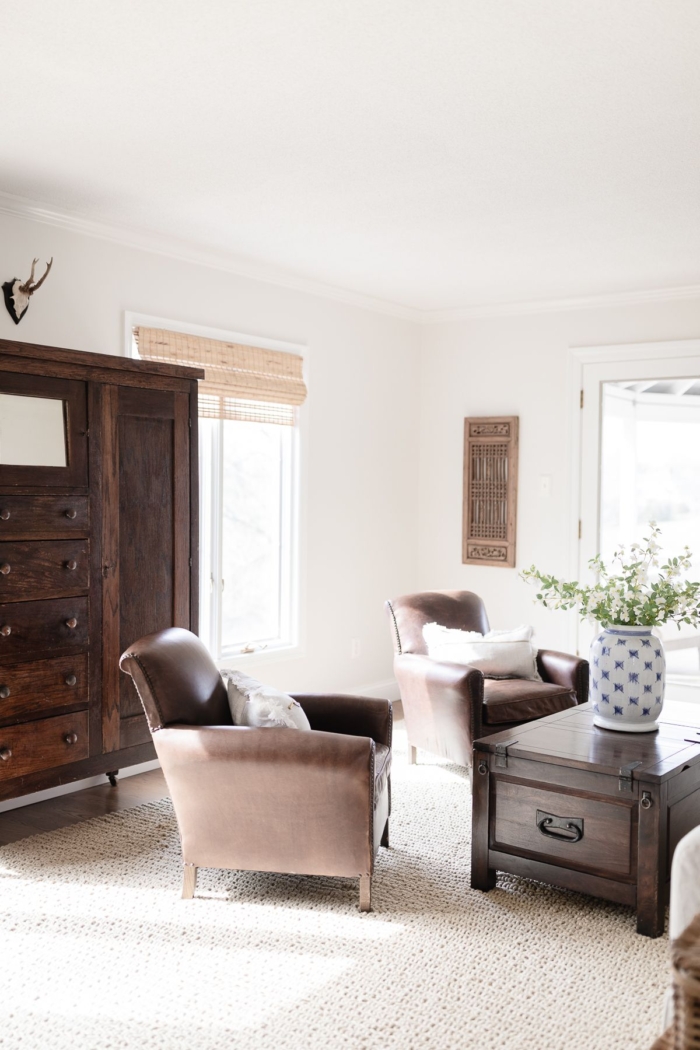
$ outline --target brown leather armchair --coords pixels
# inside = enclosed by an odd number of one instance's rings
[[[202,642],[188,630],[172,628],[140,639],[121,656],[120,667],[132,677],[142,702],[173,803],[181,837],[184,867],[183,898],[194,896],[198,866],[360,878],[360,910],[371,911],[371,881],[379,845],[388,846],[392,719],[389,701],[337,695],[296,695],[311,724],[312,732],[283,728],[246,728],[232,725],[225,684]]]
[[[489,625],[484,603],[477,594],[467,591],[437,591],[406,595],[386,602],[395,649],[394,668],[399,687],[409,742],[409,762],[416,762],[416,748],[421,748],[471,768],[474,740],[574,706],[588,699],[588,662],[571,655],[547,650],[539,650],[537,663],[542,682],[521,679],[487,680],[480,671],[467,665],[436,661],[428,657],[422,631],[426,623],[435,622],[450,628],[487,633]]]

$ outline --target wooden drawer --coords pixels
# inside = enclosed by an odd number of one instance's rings
[[[88,509],[88,498],[84,496],[24,495],[0,494],[0,540],[14,540],[87,536],[89,524]]]
[[[0,602],[11,602],[85,594],[88,590],[89,572],[89,550],[88,541],[83,539],[23,542],[0,542]]]
[[[632,829],[633,807],[631,802],[626,804],[581,797],[551,790],[536,788],[529,784],[493,777],[491,802],[493,809],[489,848],[510,850],[533,855],[546,862],[579,870],[589,870],[610,876],[623,876],[632,874]],[[578,841],[574,840],[577,824],[583,833]]]
[[[82,705],[86,706],[88,702],[88,653],[80,653],[56,658],[12,665],[0,666],[0,722],[21,718],[33,717],[35,713],[49,712],[53,709]]]
[[[0,780],[8,780],[41,770],[50,769],[87,758],[89,753],[88,724],[88,713],[84,711],[12,726],[0,729]]]
[[[88,601],[86,597],[77,598],[73,597],[44,601],[13,603],[0,606],[0,659],[21,657],[30,652],[62,648],[86,648],[88,639]]]

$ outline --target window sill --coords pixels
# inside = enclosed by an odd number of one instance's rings
[[[217,667],[221,668],[236,667],[259,666],[299,659],[304,655],[301,645],[294,645],[282,646],[270,649],[259,649],[253,652],[233,654],[221,657],[217,662]]]

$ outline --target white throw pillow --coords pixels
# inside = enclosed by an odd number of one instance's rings
[[[433,659],[474,666],[489,678],[520,678],[541,681],[536,662],[537,649],[531,642],[533,627],[524,625],[510,630],[493,630],[484,635],[479,633],[447,628],[436,623],[430,623],[423,626],[423,637],[428,648],[428,654]]]
[[[283,727],[307,730],[311,729],[308,719],[300,704],[286,693],[266,685],[243,673],[232,669],[222,669],[221,674],[227,686],[229,705],[234,725],[252,727]]]

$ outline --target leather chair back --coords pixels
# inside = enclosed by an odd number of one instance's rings
[[[120,659],[120,668],[131,676],[141,700],[152,732],[172,724],[181,724],[195,726],[232,725],[226,687],[216,666],[206,648],[196,635],[181,628],[170,628],[142,638],[127,649]]]
[[[447,627],[486,634],[490,628],[483,600],[476,594],[468,591],[434,591],[406,595],[387,601],[385,605],[391,622],[395,653],[427,655],[427,647],[422,636],[422,628],[427,623],[435,622]]]

